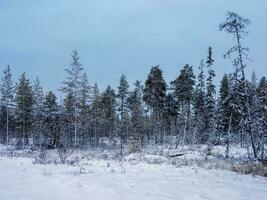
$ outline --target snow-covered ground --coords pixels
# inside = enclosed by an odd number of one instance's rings
[[[48,165],[33,164],[33,158],[0,156],[0,199],[5,200],[113,200],[198,200],[206,199],[213,200],[253,200],[267,200],[267,179],[263,177],[254,177],[250,175],[246,176],[232,172],[220,170],[211,170],[195,167],[184,166],[178,167],[164,163],[160,164],[149,164],[146,162],[133,162],[135,156],[130,155],[121,162],[113,160],[95,159],[82,158],[77,165],[46,164]]]

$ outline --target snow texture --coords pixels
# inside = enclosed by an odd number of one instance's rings
[[[60,200],[137,200],[200,200],[204,199],[221,200],[249,200],[253,199],[262,200],[266,200],[267,194],[267,179],[263,177],[254,176],[247,176],[228,171],[218,170],[211,170],[195,167],[177,167],[163,163],[159,164],[150,164],[146,162],[138,162],[138,156],[136,154],[128,156],[121,161],[97,159],[83,157],[77,165],[69,165],[53,164],[45,165],[33,164],[33,158],[17,157],[9,158],[5,156],[0,156],[0,200],[49,200],[53,199]],[[150,157],[146,155],[145,160],[157,160],[162,161],[160,157],[154,156]]]

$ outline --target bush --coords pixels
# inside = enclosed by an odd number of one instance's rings
[[[264,176],[267,177],[267,168],[265,167],[264,166],[261,162],[248,162],[238,165],[232,167],[232,169],[235,173],[236,172],[248,175],[248,174]]]

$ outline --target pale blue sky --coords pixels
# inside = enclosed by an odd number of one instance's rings
[[[218,25],[224,20],[227,10],[232,10],[251,19],[252,23],[249,28],[250,32],[245,42],[250,48],[250,57],[254,60],[248,63],[248,72],[255,70],[258,76],[267,75],[267,38],[267,0],[261,0],[138,0],[45,0],[41,1],[31,0],[0,0],[0,70],[3,71],[7,64],[11,65],[16,79],[24,70],[32,78],[39,76],[42,84],[46,90],[54,90],[60,87],[65,75],[64,69],[69,66],[71,52],[75,48],[79,51],[82,63],[88,75],[90,84],[97,82],[102,89],[108,85],[117,87],[120,75],[124,72],[131,84],[137,79],[144,81],[149,71],[150,66],[159,64],[164,71],[164,76],[168,82],[175,78],[183,65],[187,63],[194,66],[195,72],[202,57],[206,59],[208,46],[212,46],[214,50],[215,68],[217,75],[217,81],[222,78],[223,73],[232,71],[231,62],[222,58],[222,54],[234,43],[230,35],[218,31]]]

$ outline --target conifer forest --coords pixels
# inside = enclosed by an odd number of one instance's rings
[[[219,25],[219,31],[223,31],[231,36],[233,40],[233,46],[229,48],[223,56],[233,62],[233,73],[221,75],[221,82],[217,89],[214,83],[215,71],[213,52],[213,47],[208,47],[206,56],[200,61],[199,66],[193,66],[186,64],[182,67],[176,79],[169,83],[164,80],[164,73],[159,66],[152,66],[144,83],[138,80],[134,83],[133,88],[129,86],[126,75],[122,74],[117,88],[107,87],[104,91],[100,91],[97,84],[88,86],[88,80],[77,50],[73,50],[70,59],[70,66],[65,69],[66,78],[58,89],[64,95],[64,99],[60,102],[54,91],[44,91],[39,79],[29,80],[26,73],[21,74],[19,80],[12,80],[12,67],[8,65],[3,71],[1,82],[1,141],[6,144],[11,144],[24,148],[28,147],[39,148],[98,148],[101,137],[111,141],[120,143],[120,152],[123,153],[124,146],[129,146],[132,152],[140,151],[147,143],[161,144],[172,143],[176,147],[180,145],[189,145],[206,144],[210,146],[223,145],[227,152],[234,145],[253,149],[253,155],[255,159],[265,159],[264,146],[267,136],[267,82],[266,77],[258,77],[254,72],[251,77],[246,76],[245,70],[247,66],[248,49],[245,45],[250,21],[234,12],[228,12],[226,20]],[[195,67],[199,68],[200,74],[193,73]]]
[[[109,85],[104,88],[99,87],[101,80],[91,85],[90,68],[82,63],[78,48],[69,53],[69,66],[62,66],[62,73],[65,77],[54,91],[45,90],[39,77],[32,78],[31,71],[25,71],[15,78],[14,73],[19,68],[8,64],[0,67],[1,72],[0,87],[0,200],[27,199],[57,199],[61,200],[76,199],[222,199],[267,199],[267,78],[262,74],[256,74],[251,66],[251,51],[247,45],[247,37],[254,31],[250,29],[252,21],[236,12],[228,11],[221,22],[213,28],[227,37],[231,45],[221,51],[226,52],[221,56],[231,64],[231,72],[217,73],[216,69],[225,67],[215,63],[218,58],[214,53],[217,48],[215,43],[212,47],[208,42],[205,50],[206,54],[202,55],[198,65],[192,65],[190,60],[182,66],[177,66],[176,78],[166,82],[165,72],[160,65],[152,65],[142,69],[147,73],[145,81],[137,79],[132,85],[125,74],[118,74],[119,80],[114,80],[116,87]],[[17,189],[10,193],[10,185],[18,185]],[[48,191],[46,195],[37,196],[43,189]],[[46,179],[53,180],[50,185],[45,182]],[[4,181],[7,176],[15,177]],[[254,188],[254,192],[245,188]],[[109,74],[102,74],[103,79]],[[42,189],[37,189],[39,182]]]

